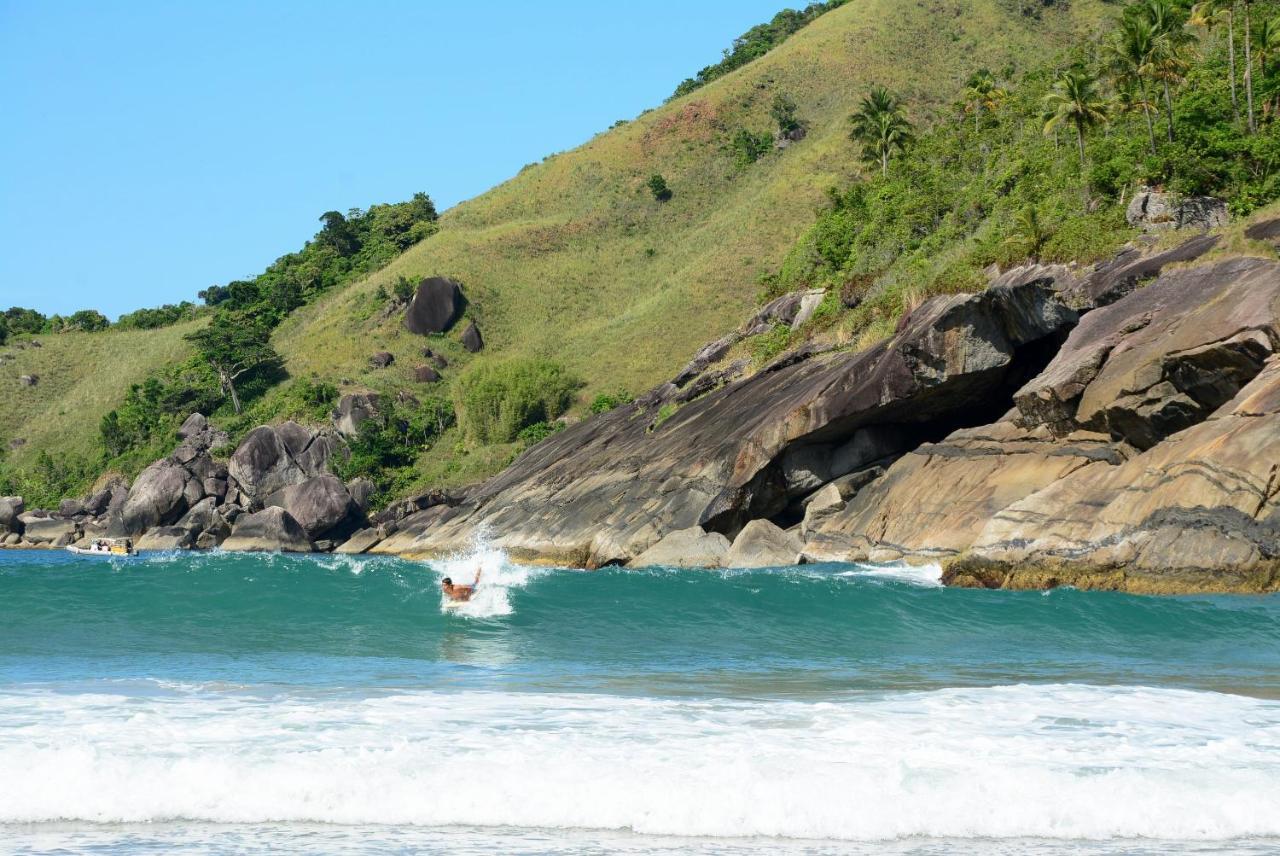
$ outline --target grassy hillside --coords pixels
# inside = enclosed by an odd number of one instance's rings
[[[40,451],[89,459],[95,454],[99,421],[104,413],[120,404],[129,386],[172,362],[187,358],[191,347],[182,337],[206,322],[198,320],[154,330],[136,330],[89,333],[78,332],[34,337],[42,347],[31,347],[28,340],[0,348],[0,353],[10,354],[14,359],[0,363],[0,401],[0,438],[7,443],[17,438],[26,442],[9,453],[15,463],[28,462]],[[34,387],[20,386],[18,376],[34,373],[40,379]]]
[[[1013,12],[1003,2],[860,0],[824,15],[764,58],[585,144],[527,168],[510,181],[444,214],[439,233],[366,280],[299,312],[282,327],[277,341],[291,371],[344,377],[379,384],[364,368],[369,352],[386,347],[408,362],[419,342],[401,331],[395,318],[379,325],[365,320],[377,293],[400,276],[449,275],[462,281],[492,354],[554,357],[587,380],[587,392],[621,386],[639,391],[669,376],[702,344],[739,322],[755,300],[758,275],[777,266],[833,185],[843,185],[858,169],[855,146],[847,140],[847,117],[873,80],[897,89],[920,115],[950,103],[975,67],[1039,59],[1099,19],[1102,4],[1079,0],[1067,11],[1047,10],[1039,21]],[[739,170],[726,146],[735,129],[770,130],[769,105],[779,91],[793,97],[810,132],[805,140]],[[644,184],[653,173],[663,174],[674,193],[669,202],[656,202]]]
[[[1095,27],[1113,8],[1102,0],[1056,3],[1029,17],[1015,0],[855,0],[814,20],[761,58],[565,152],[528,166],[509,181],[443,214],[436,233],[371,275],[326,293],[287,316],[272,338],[290,376],[331,382],[340,389],[443,394],[469,362],[534,357],[553,358],[584,381],[579,409],[599,391],[641,391],[672,375],[699,346],[739,324],[756,300],[760,275],[777,271],[835,187],[845,187],[860,170],[857,146],[848,140],[848,117],[874,82],[901,94],[917,124],[949,110],[968,76],[979,67],[1021,69],[1043,62]],[[119,404],[129,384],[186,353],[182,326],[153,332],[46,336],[44,352],[20,351],[42,379],[36,391],[5,386],[0,438],[24,437],[30,442],[13,454],[15,464],[43,449],[91,455],[97,424],[107,410]],[[403,331],[399,313],[384,312],[397,280],[436,274],[460,279],[488,347],[474,358],[457,344],[457,333],[426,339]],[[469,447],[452,430],[420,457],[416,483],[460,483],[490,474],[508,460],[518,446]],[[770,106],[780,93],[794,100],[808,137],[742,167],[729,147],[737,131],[772,132]],[[299,413],[287,384],[261,398],[231,429]],[[449,358],[444,382],[434,388],[412,383],[411,372],[425,345]],[[646,186],[651,175],[664,175],[673,196],[659,202]],[[396,355],[391,368],[371,369],[368,356],[383,349]]]

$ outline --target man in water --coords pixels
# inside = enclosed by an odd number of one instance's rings
[[[471,599],[479,582],[482,570],[482,568],[478,567],[476,573],[474,582],[470,585],[466,585],[454,584],[450,577],[445,577],[442,581],[442,590],[446,597],[453,601],[460,602],[465,602]]]

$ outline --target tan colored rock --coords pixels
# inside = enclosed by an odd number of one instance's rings
[[[783,530],[768,520],[753,520],[747,524],[734,540],[723,560],[724,566],[730,568],[755,568],[792,566],[802,563],[804,545],[796,534]]]
[[[997,513],[977,537],[970,552],[947,569],[947,579],[955,584],[1020,585],[1033,578],[1046,585],[1105,579],[1113,587],[1161,591],[1163,586],[1208,590],[1268,590],[1280,587],[1280,362],[1274,360],[1238,396],[1205,421],[1116,467],[1092,467],[1070,475]]]
[[[905,558],[936,559],[953,556],[968,548],[994,514],[1086,466],[1109,467],[1125,458],[1126,450],[1102,435],[1081,433],[1057,440],[1044,428],[1027,430],[1009,422],[957,431],[938,444],[926,444],[892,464],[882,478],[859,491],[842,510],[829,515],[807,534],[805,552],[811,559],[827,561],[894,561]]]
[[[706,532],[698,526],[671,532],[628,564],[632,567],[679,567],[714,568],[723,566],[727,554],[731,546],[729,541],[723,534]]]

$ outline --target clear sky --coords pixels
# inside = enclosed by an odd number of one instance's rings
[[[95,307],[112,317],[135,308],[192,299],[201,288],[254,274],[313,235],[321,212],[406,199],[420,189],[430,194],[441,210],[499,183],[549,153],[573,147],[614,122],[661,103],[679,81],[716,60],[734,37],[789,4],[784,0],[646,0],[642,2],[467,2],[338,2],[291,0],[181,2],[0,0],[0,307],[27,305],[49,314]]]

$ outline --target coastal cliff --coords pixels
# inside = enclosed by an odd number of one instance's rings
[[[810,342],[754,370],[730,355],[735,339],[801,311],[804,294],[776,300],[728,337],[702,349],[678,376],[631,403],[577,423],[533,446],[499,475],[468,490],[411,497],[369,518],[367,483],[335,479],[329,463],[347,454],[344,439],[379,408],[376,398],[344,399],[329,428],[316,431],[292,422],[251,430],[223,464],[214,458],[226,439],[197,413],[183,427],[178,449],[142,472],[130,489],[117,481],[54,512],[25,512],[18,497],[0,503],[8,545],[53,546],[103,535],[131,535],[151,549],[331,550],[427,557],[461,551],[481,536],[519,560],[587,567],[665,563],[744,567],[823,561],[942,563],[950,585],[1023,588],[1065,585],[1150,592],[1265,591],[1280,589],[1280,289],[1280,261],[1243,256],[1209,256],[1219,238],[1203,234],[1162,250],[1138,244],[1093,267],[1028,264],[998,275],[979,293],[933,297],[905,316],[889,340],[856,352]],[[1269,235],[1270,221],[1250,231]]]

